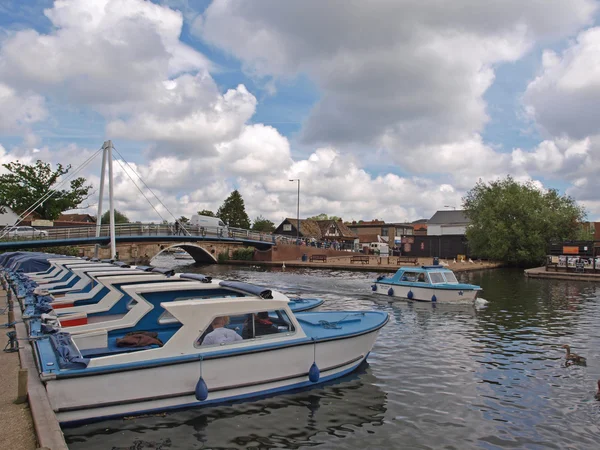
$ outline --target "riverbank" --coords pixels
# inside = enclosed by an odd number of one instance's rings
[[[39,447],[54,450],[68,450],[61,428],[51,406],[46,390],[39,377],[31,344],[27,341],[28,333],[22,318],[21,309],[13,296],[14,328],[18,342],[18,352],[8,353],[2,352],[0,363],[0,376],[4,382],[3,388],[0,394],[1,409],[0,416],[0,432],[12,445],[5,447],[11,449],[24,450],[35,449]],[[26,380],[26,402],[17,405],[13,403],[17,397],[19,377],[24,376]],[[0,309],[8,305],[7,292],[0,288]],[[8,322],[7,316],[2,323]],[[25,369],[22,375],[19,369]]]
[[[566,280],[587,281],[600,282],[600,274],[592,273],[580,273],[576,272],[556,271],[546,271],[546,266],[541,267],[533,268],[525,270],[525,276],[531,278],[556,279]]]
[[[333,257],[327,257],[326,262],[316,262],[302,261],[297,259],[293,260],[279,261],[242,261],[228,260],[226,264],[272,267],[286,267],[303,268],[326,269],[377,272],[396,272],[399,267],[406,267],[426,265],[432,265],[432,258],[418,258],[418,264],[401,263],[400,265],[394,264],[390,264],[391,260],[396,261],[395,257],[390,258],[386,257],[370,256],[368,263],[359,262],[351,263],[351,256],[337,256]],[[486,261],[469,263],[464,261],[464,263],[449,261],[447,267],[455,272],[466,272],[491,269],[502,267],[503,263],[490,262]]]
[[[2,448],[14,450],[33,450],[37,448],[36,439],[31,413],[28,403],[17,404],[13,403],[17,397],[17,388],[20,363],[18,352],[2,352],[0,354],[0,377],[2,381],[2,389],[0,389],[0,432],[3,441]],[[8,312],[6,291],[0,289],[0,324],[8,323]],[[5,333],[11,329],[2,328],[3,346],[8,340]]]

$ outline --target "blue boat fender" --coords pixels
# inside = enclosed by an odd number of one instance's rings
[[[372,291],[377,291],[377,285],[375,284],[374,283],[371,287]]]
[[[408,295],[407,293],[407,297],[408,299],[412,299],[414,295],[413,296],[412,290],[409,290]]]
[[[389,288],[387,293],[389,297],[390,296],[393,296],[394,292],[393,288]]]
[[[200,376],[195,388],[195,396],[198,401],[203,401],[207,399],[208,395],[208,388],[206,383],[203,378],[202,373],[202,365],[203,359],[201,356],[200,361]]]
[[[320,377],[320,371],[317,366],[315,361],[314,361],[309,370],[308,376],[310,381],[314,383],[318,382]]]
[[[208,390],[207,385],[203,378],[201,377],[200,377],[196,385],[195,392],[195,396],[198,401],[203,401],[207,399],[208,395]]]
[[[431,299],[431,301],[435,303],[436,301],[437,303],[437,299],[435,295],[433,295]]]

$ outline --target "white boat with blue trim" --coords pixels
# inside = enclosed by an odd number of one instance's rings
[[[392,277],[379,276],[371,287],[374,293],[385,295],[391,298],[401,298],[416,301],[444,303],[462,303],[474,301],[481,290],[480,286],[463,283],[459,283],[454,273],[449,269],[440,265],[412,267],[400,267]]]
[[[310,386],[340,377],[354,370],[368,357],[379,331],[388,321],[387,313],[374,311],[356,312],[309,312],[293,314],[286,299],[267,299],[257,296],[196,298],[159,303],[168,313],[167,321],[154,317],[153,329],[147,323],[146,330],[156,334],[162,345],[137,348],[123,348],[116,345],[130,331],[98,329],[72,334],[63,332],[36,339],[34,343],[40,369],[40,376],[46,387],[51,404],[59,420],[63,424],[117,416],[162,411],[172,408],[198,406],[237,400]],[[242,338],[230,343],[203,345],[203,341],[216,317],[229,317],[228,328]],[[146,292],[156,292],[157,286],[141,284],[124,288],[132,297],[143,299]],[[266,330],[265,321],[270,324]]]

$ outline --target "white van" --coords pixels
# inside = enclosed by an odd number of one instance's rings
[[[370,243],[370,248],[375,254],[378,249],[379,251],[380,256],[389,256],[389,245],[386,243],[377,242],[374,242]]]
[[[207,216],[201,215],[192,215],[190,222],[190,226],[199,229],[202,233],[203,229],[206,234],[220,235],[223,236],[227,236],[228,232],[228,227],[220,218],[216,217]]]

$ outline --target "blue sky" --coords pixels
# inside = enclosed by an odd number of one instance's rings
[[[252,215],[263,215],[275,221],[290,214],[296,199],[287,179],[300,176],[304,181],[303,208],[307,214],[326,213],[364,219],[411,220],[430,215],[447,204],[455,205],[478,179],[490,180],[507,174],[576,196],[595,218],[600,212],[595,195],[596,129],[576,123],[579,113],[585,121],[586,108],[576,109],[573,98],[596,99],[595,83],[580,72],[586,52],[593,51],[598,3],[593,0],[576,0],[570,5],[552,0],[543,6],[512,1],[483,3],[461,0],[434,10],[419,1],[383,2],[367,7],[360,1],[348,1],[342,11],[331,2],[279,2],[267,0],[255,3],[175,0],[155,1],[154,8],[141,0],[71,0],[58,6],[51,0],[14,1],[0,4],[0,88],[8,92],[5,104],[13,106],[0,127],[1,161],[42,157],[55,161],[98,148],[109,137],[128,160],[134,162],[178,214],[190,214],[199,208],[216,209],[230,190],[239,187]],[[148,215],[123,178],[121,208],[137,219]],[[107,69],[94,61],[109,61]],[[90,180],[98,175],[90,168]]]

